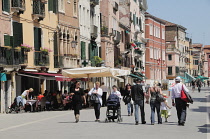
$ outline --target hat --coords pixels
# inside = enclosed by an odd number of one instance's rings
[[[166,94],[162,94],[164,98],[168,98]]]
[[[175,78],[175,81],[181,81],[181,78],[179,76]]]

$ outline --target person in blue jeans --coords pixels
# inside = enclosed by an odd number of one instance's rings
[[[144,87],[141,83],[141,80],[139,79],[136,80],[136,85],[132,86],[131,91],[131,95],[134,102],[135,114],[135,125],[138,125],[139,123],[139,108],[140,106],[141,116],[141,120],[142,124],[146,124],[145,118],[144,103],[144,97],[146,96],[145,85]]]
[[[158,94],[162,94],[162,92],[160,88],[158,87],[158,83],[156,80],[154,83],[154,86],[149,88],[148,91],[148,95],[150,98],[151,115],[151,125],[154,125],[155,123],[155,109],[157,113],[158,123],[158,124],[162,124],[162,120],[160,110],[161,102],[157,101],[157,99],[156,98]],[[149,104],[149,101],[146,101],[147,104]]]
[[[125,102],[126,105],[127,103],[128,116],[132,116],[133,114],[133,105],[131,97],[131,84],[128,83],[125,88],[125,93],[123,99],[124,101],[125,99],[124,103]]]

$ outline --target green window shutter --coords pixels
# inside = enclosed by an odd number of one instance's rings
[[[133,13],[133,23],[135,26],[135,15]]]
[[[10,11],[10,0],[3,0],[2,3],[3,1],[2,6],[2,10],[9,13]]]
[[[39,51],[40,49],[40,47],[38,41],[39,41],[38,36],[38,28],[36,27],[34,27],[34,47],[35,51]]]
[[[86,53],[85,44],[86,46],[85,42],[81,41],[81,59],[85,60],[86,58]]]
[[[4,35],[4,46],[11,46],[11,45],[10,42],[11,44],[10,37],[9,35],[8,35]]]
[[[18,23],[18,45],[19,47],[22,43],[23,45],[23,32],[22,23]]]
[[[53,11],[53,1],[55,0],[48,0],[48,11]]]
[[[18,28],[19,26],[17,22],[13,22],[13,35],[14,39],[13,37],[14,41],[13,39],[14,43],[14,47],[17,47],[19,44],[19,29]]]
[[[89,43],[89,60],[92,60],[93,58],[93,54],[92,45],[93,44]]]
[[[54,35],[54,55],[58,55],[58,51],[57,38],[57,32],[55,32]]]
[[[57,13],[58,11],[58,0],[52,0],[53,2],[53,6],[52,4],[53,9],[53,13]]]
[[[94,56],[98,56],[98,46],[96,46],[96,48],[94,50]]]
[[[10,46],[14,47],[14,37],[12,36],[10,36]]]

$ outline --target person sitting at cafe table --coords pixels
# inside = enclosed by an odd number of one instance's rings
[[[37,97],[36,107],[37,109],[38,105],[41,105],[41,99],[45,96],[43,95],[42,95],[41,91]]]
[[[29,93],[34,91],[33,88],[28,89],[30,90],[26,90],[21,94],[22,100],[23,109],[25,109],[26,100],[29,100]]]

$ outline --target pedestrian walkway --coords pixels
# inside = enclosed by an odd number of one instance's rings
[[[95,122],[94,109],[85,109],[81,111],[80,123],[76,123],[73,115],[73,111],[57,111],[34,113],[12,114],[4,114],[0,115],[0,139],[20,139],[24,138],[33,139],[43,138],[48,139],[56,139],[60,138],[65,139],[73,138],[78,139],[120,139],[128,139],[130,138],[135,139],[139,138],[150,139],[201,139],[207,139],[207,133],[210,132],[208,127],[210,126],[209,122],[209,118],[206,117],[210,115],[210,105],[209,101],[210,97],[210,89],[206,87],[201,89],[201,93],[198,93],[197,90],[191,94],[195,101],[193,105],[188,109],[186,125],[184,126],[177,126],[177,122],[176,111],[174,107],[172,109],[172,114],[167,123],[163,123],[162,125],[154,124],[156,125],[150,125],[150,106],[147,104],[145,104],[146,119],[147,123],[146,125],[138,124],[140,125],[135,125],[134,116],[127,116],[126,106],[122,102],[122,109],[123,123],[104,123],[105,117],[106,108],[104,106],[101,110],[101,123]],[[171,101],[169,98],[169,103],[171,106]],[[168,93],[165,90],[164,93]]]

